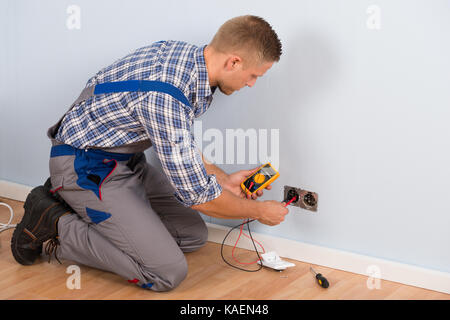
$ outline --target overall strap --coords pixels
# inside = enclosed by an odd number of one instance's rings
[[[191,105],[186,97],[180,89],[168,83],[159,81],[139,80],[127,80],[129,81],[106,82],[93,86],[85,87],[77,99],[72,104],[67,112],[60,118],[58,122],[48,129],[47,135],[55,144],[59,144],[54,138],[65,115],[77,104],[95,95],[123,92],[144,92],[151,91],[162,92],[170,95],[177,100],[190,107]],[[145,149],[152,145],[144,141],[146,145],[142,146],[142,142],[136,143],[136,147],[125,149],[124,153],[128,153],[132,149]],[[116,152],[122,152],[121,150]]]
[[[139,80],[130,80],[126,81],[107,82],[88,87],[86,87],[72,105],[70,109],[75,105],[89,98],[94,95],[124,92],[144,92],[153,91],[165,93],[170,95],[177,100],[188,106],[191,106],[189,101],[180,89],[168,83],[159,81]]]

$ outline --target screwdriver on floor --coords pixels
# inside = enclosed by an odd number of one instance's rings
[[[319,285],[324,288],[328,288],[329,287],[329,283],[326,278],[321,275],[321,273],[316,273],[310,266],[310,270],[314,273],[316,278]]]

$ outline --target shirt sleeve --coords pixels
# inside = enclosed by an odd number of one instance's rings
[[[168,94],[158,92],[150,94],[135,107],[134,111],[138,119],[145,129],[161,162],[163,170],[176,191],[175,196],[183,205],[190,206],[204,203],[212,200],[218,197],[222,192],[222,188],[218,182],[215,175],[208,175],[205,168],[200,154],[191,133],[191,110],[186,106]]]

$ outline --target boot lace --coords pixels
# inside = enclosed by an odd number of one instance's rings
[[[46,243],[45,248],[45,254],[49,256],[49,258],[48,262],[50,263],[51,258],[52,254],[54,255],[57,261],[61,264],[62,264],[60,260],[58,258],[56,252],[57,247],[61,244],[60,243],[58,239],[58,236],[54,237],[56,238],[52,238]]]

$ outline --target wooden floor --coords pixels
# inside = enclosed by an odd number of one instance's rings
[[[42,260],[31,266],[21,266],[13,259],[10,248],[10,241],[13,229],[0,233],[0,299],[189,299],[210,299],[214,300],[227,299],[270,299],[274,300],[319,299],[439,299],[450,300],[450,295],[382,280],[380,289],[369,290],[366,283],[368,277],[319,266],[312,266],[327,278],[331,286],[327,289],[319,287],[309,269],[309,264],[287,259],[297,265],[293,268],[289,268],[282,272],[278,272],[265,268],[257,272],[251,273],[241,271],[231,268],[222,261],[220,254],[220,245],[210,242],[197,252],[186,254],[189,270],[187,278],[175,290],[159,293],[142,289],[114,274],[80,265],[81,275],[81,289],[69,289],[66,283],[71,274],[66,272],[68,267],[76,263],[63,260],[61,265],[53,258],[50,264]],[[23,214],[22,202],[1,198],[0,202],[5,202],[13,207],[15,215],[13,223],[19,222]],[[9,209],[0,205],[0,223],[6,223],[9,218]],[[240,249],[238,253],[242,261],[254,259],[254,253]],[[226,254],[230,258],[231,248],[227,247]]]

